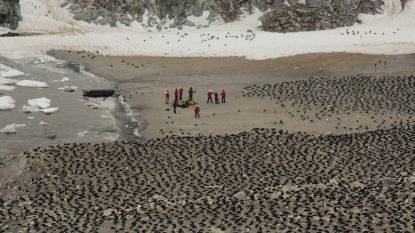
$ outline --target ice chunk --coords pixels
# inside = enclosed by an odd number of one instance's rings
[[[42,121],[40,122],[40,126],[46,126],[48,124],[46,122]]]
[[[61,79],[61,82],[66,82],[70,81],[70,79],[66,77],[65,77]]]
[[[74,92],[76,91],[78,87],[76,86],[63,86],[65,87],[60,87],[57,89],[65,91],[66,92]]]
[[[16,85],[26,87],[35,87],[44,88],[48,87],[47,83],[38,81],[28,80],[24,80],[17,82]]]
[[[17,132],[16,128],[24,127],[27,125],[23,124],[19,124],[13,123],[14,124],[10,124],[6,126],[2,129],[0,131],[2,133],[15,133]]]
[[[28,100],[28,102],[29,106],[36,107],[36,108],[45,109],[49,107],[51,103],[51,100],[44,97],[36,99],[32,99]]]
[[[37,107],[24,105],[22,106],[21,107],[21,111],[24,113],[30,113],[39,112],[39,108]]]
[[[41,109],[39,110],[47,114],[51,114],[59,111],[59,108],[57,107],[50,107],[52,108]]]
[[[56,58],[53,57],[48,55],[43,54],[35,56],[34,61],[33,63],[36,64],[43,64],[47,62],[52,62],[56,61]]]
[[[8,96],[2,96],[4,97],[0,97],[0,110],[6,110],[13,109],[15,106],[15,101],[12,97]]]
[[[0,83],[0,91],[11,91],[15,90],[15,87],[6,85],[1,85]]]
[[[0,77],[0,85],[10,85],[14,84],[18,82],[18,80],[5,78]]]
[[[11,77],[15,77],[24,75],[24,73],[18,70],[14,69],[11,68],[5,65],[1,64],[0,65],[0,77],[6,78]]]

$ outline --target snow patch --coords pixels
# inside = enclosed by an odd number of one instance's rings
[[[71,80],[70,79],[66,77],[63,78],[59,81],[63,82],[67,82]]]
[[[44,82],[29,80],[23,80],[16,83],[17,86],[27,87],[31,87],[46,88],[48,87],[48,84]]]
[[[15,106],[15,101],[12,97],[8,96],[2,96],[4,97],[0,97],[0,110],[9,110],[14,108]]]

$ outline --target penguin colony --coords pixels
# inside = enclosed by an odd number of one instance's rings
[[[366,132],[337,135],[312,135],[299,132],[291,133],[276,129],[255,129],[237,134],[218,136],[168,136],[139,143],[131,142],[66,144],[34,149],[23,153],[21,164],[25,169],[24,175],[15,183],[7,183],[7,188],[0,191],[0,231],[13,232],[224,232],[414,232],[415,188],[415,125],[410,121],[404,121],[390,127]],[[359,76],[336,79],[332,78],[313,78],[308,80],[260,86],[252,85],[245,88],[244,95],[274,98],[279,104],[290,102],[307,112],[309,104],[325,109],[322,114],[334,114],[327,105],[334,106],[334,110],[354,113],[368,111],[383,114],[393,111],[411,115],[414,110],[413,106],[415,82],[415,77],[385,77],[377,78]]]

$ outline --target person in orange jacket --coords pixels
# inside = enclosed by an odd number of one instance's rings
[[[221,93],[222,94],[220,94],[222,99],[222,103],[225,103],[226,101],[226,93],[223,89]]]
[[[166,90],[165,92],[165,96],[166,104],[168,104],[170,95],[169,92],[169,90]]]
[[[200,118],[200,109],[199,105],[196,104],[195,107],[194,112],[195,110],[195,118]]]

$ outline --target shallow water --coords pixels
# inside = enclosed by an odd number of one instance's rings
[[[21,60],[13,62],[0,59],[0,63],[5,64],[26,73],[26,75],[14,78],[20,80],[27,79],[45,82],[50,86],[45,88],[16,87],[16,91],[6,92],[1,96],[9,95],[16,100],[16,106],[13,110],[7,111],[0,111],[0,129],[11,123],[26,124],[24,128],[18,128],[16,134],[8,134],[0,133],[0,158],[5,157],[10,154],[15,154],[34,147],[60,143],[77,142],[105,142],[124,139],[122,135],[120,137],[120,130],[114,116],[117,106],[115,98],[88,100],[82,97],[82,89],[97,88],[112,88],[115,86],[111,82],[84,72],[79,73],[54,62],[48,62],[41,64],[34,64],[33,59],[25,60]],[[52,100],[51,107],[59,107],[59,112],[48,115],[42,112],[32,113],[23,113],[20,109],[21,105],[26,105],[29,99],[41,98],[42,96]],[[77,90],[72,93],[57,89],[64,86],[78,86]],[[61,82],[60,80],[65,77],[69,78],[69,82]],[[41,121],[47,122],[45,126],[40,125]]]

